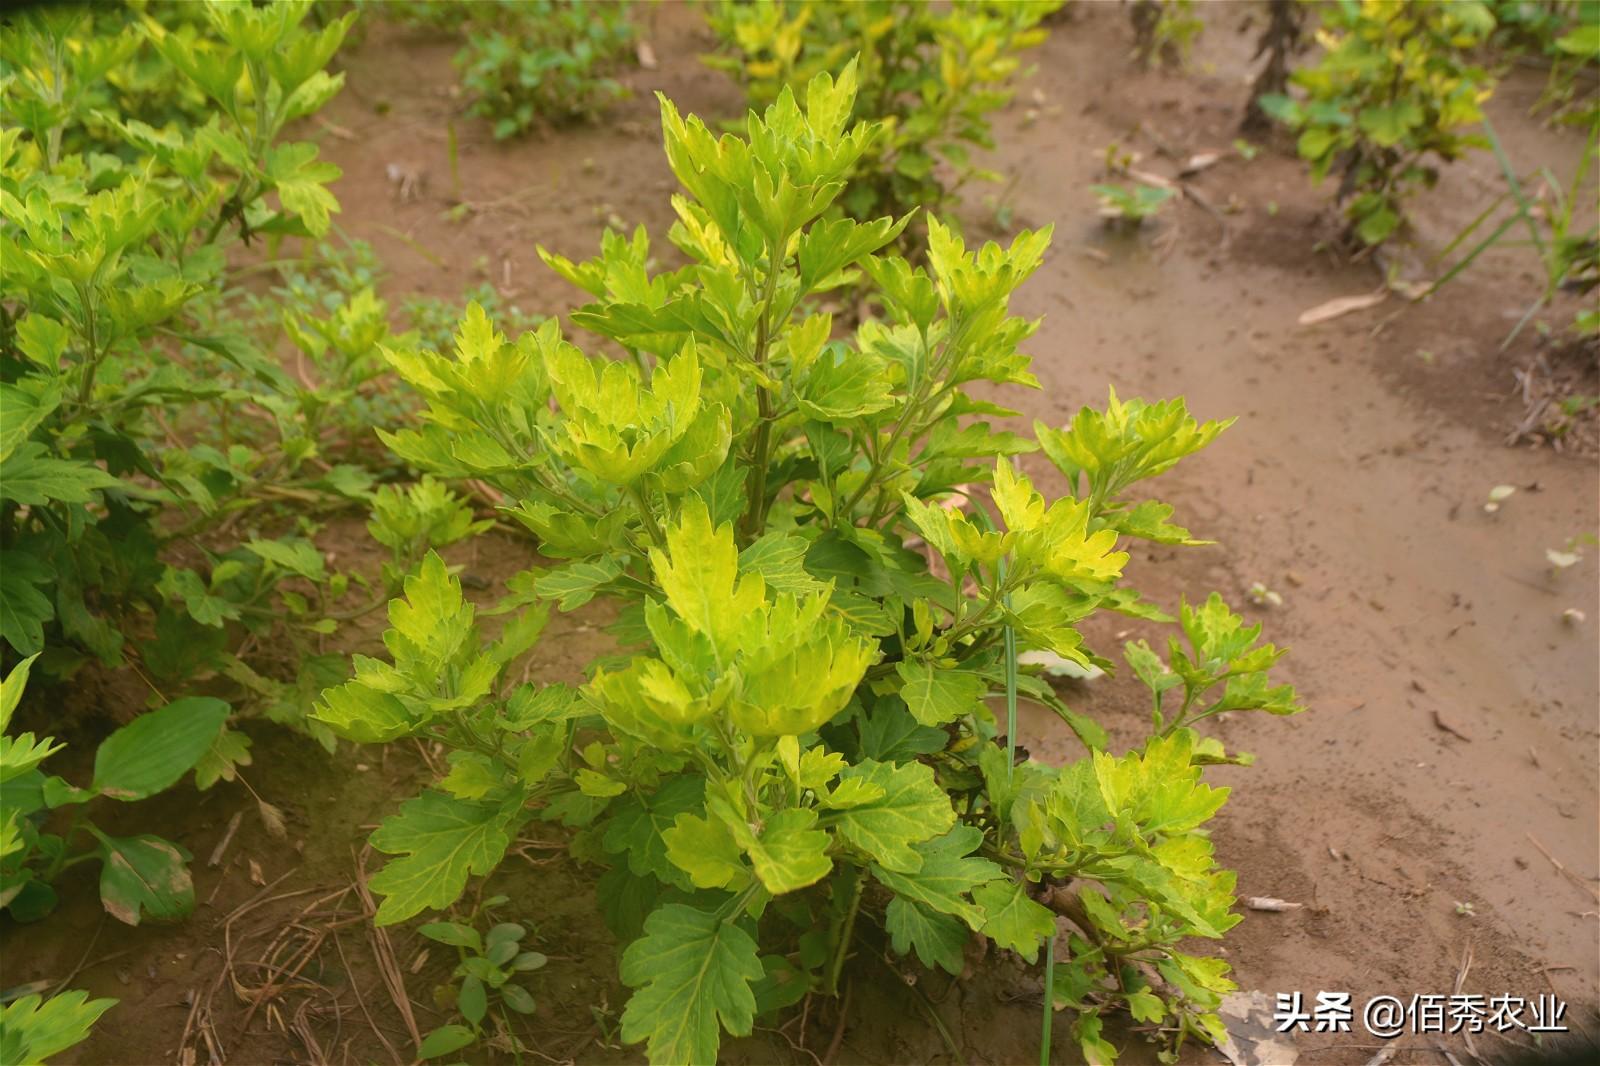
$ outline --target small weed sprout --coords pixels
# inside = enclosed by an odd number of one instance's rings
[[[1491,488],[1486,501],[1483,506],[1483,510],[1487,513],[1497,513],[1504,502],[1517,492],[1515,486],[1501,484]]]
[[[1106,221],[1129,227],[1140,227],[1147,219],[1156,215],[1175,193],[1175,189],[1135,181],[1130,185],[1097,184],[1090,187],[1100,201],[1099,213]]]

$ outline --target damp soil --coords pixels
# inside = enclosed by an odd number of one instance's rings
[[[1056,425],[1106,395],[1184,396],[1199,417],[1239,417],[1215,445],[1162,478],[1159,493],[1210,547],[1138,551],[1130,578],[1168,608],[1217,590],[1239,605],[1258,582],[1282,603],[1242,609],[1292,651],[1282,667],[1310,710],[1296,718],[1217,721],[1217,734],[1258,761],[1212,774],[1235,791],[1214,824],[1220,862],[1238,871],[1238,893],[1304,903],[1289,913],[1248,911],[1221,948],[1247,991],[1384,993],[1560,994],[1574,1028],[1600,1035],[1600,907],[1590,887],[1600,872],[1596,551],[1556,574],[1544,554],[1600,523],[1600,483],[1592,450],[1555,434],[1507,447],[1526,412],[1517,375],[1548,352],[1532,329],[1504,352],[1499,344],[1537,290],[1532,260],[1498,249],[1425,303],[1388,302],[1311,328],[1297,324],[1303,310],[1379,287],[1379,267],[1338,255],[1325,197],[1281,143],[1246,161],[1230,152],[1247,94],[1253,39],[1241,5],[1206,5],[1207,29],[1187,70],[1137,70],[1121,6],[1079,4],[1036,55],[1038,71],[997,123],[999,186],[969,188],[963,211],[968,234],[1003,238],[1006,226],[1056,226],[1051,256],[1014,301],[1018,313],[1045,317],[1030,347],[1042,389],[1007,402]],[[159,797],[120,813],[125,832],[155,828],[193,852],[197,912],[184,924],[130,929],[101,916],[91,875],[65,877],[62,908],[45,927],[4,926],[5,985],[61,980],[122,1001],[62,1063],[410,1061],[413,1035],[447,1019],[433,995],[454,962],[405,925],[377,939],[362,918],[363,844],[372,825],[417,788],[436,752],[402,746],[328,754],[302,739],[256,725],[249,783]],[[692,8],[663,3],[643,15],[659,66],[627,75],[635,95],[602,124],[498,144],[453,90],[452,43],[376,23],[340,57],[348,87],[308,132],[340,168],[341,231],[375,246],[393,305],[416,293],[451,299],[481,280],[525,310],[559,314],[579,297],[540,265],[534,245],[585,257],[606,225],[646,223],[663,247],[674,185],[659,149],[654,90],[707,117],[738,114],[739,93],[695,58],[709,46]],[[869,927],[849,970],[846,1005],[818,1003],[723,1049],[731,1062],[974,1062],[1036,1061],[1040,979],[1009,955],[977,959],[964,983],[888,956]],[[530,982],[539,1008],[518,1030],[542,1062],[642,1062],[618,1041],[617,946],[598,915],[589,872],[549,839],[528,838],[483,890],[506,895],[551,963]],[[1224,152],[1168,210],[1134,234],[1106,231],[1088,189],[1111,141],[1143,153],[1142,168],[1171,177],[1196,152]],[[1490,105],[1512,157],[1570,174],[1582,143],[1526,115],[1541,86],[1536,73],[1517,72]],[[1417,246],[1440,248],[1492,195],[1492,161],[1453,166],[1418,213]],[[606,646],[598,615],[557,617],[528,665],[531,677],[572,680]],[[1063,691],[1126,748],[1140,737],[1148,712],[1135,682],[1111,676]],[[533,560],[526,542],[496,535],[451,556],[486,586]],[[90,752],[96,728],[124,718],[139,686],[99,683],[65,739]],[[1301,1035],[1302,1062],[1366,1063],[1378,1042],[1360,1033]],[[1048,715],[1023,709],[1022,742],[1036,759],[1077,758],[1072,736]],[[356,521],[330,526],[321,546],[361,558],[364,536]],[[1439,1062],[1432,1038],[1402,1038],[1390,1063]],[[1088,633],[1103,651],[1147,632],[1109,622]],[[1515,1044],[1481,1035],[1476,1049],[1489,1062],[1518,1054]],[[269,835],[254,795],[286,813],[285,835]],[[353,651],[376,646],[377,617],[343,638]],[[1057,1017],[1057,1061],[1074,1061],[1067,1016]],[[1124,1033],[1125,1061],[1154,1061],[1148,1046]],[[1518,489],[1494,514],[1482,507],[1494,485]],[[1046,491],[1059,490],[1046,463],[1025,462]],[[1187,1049],[1185,1061],[1221,1061],[1209,1050]]]

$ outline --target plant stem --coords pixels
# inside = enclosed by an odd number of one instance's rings
[[[53,881],[68,863],[66,846],[84,823],[84,808],[81,804],[74,810],[68,827],[61,837],[61,849],[40,879],[47,883]],[[75,861],[94,853],[90,852],[73,857]],[[93,827],[89,826],[90,831],[93,832]]]
[[[864,883],[859,871],[852,868],[854,876],[848,889],[851,895],[849,906],[843,921],[838,927],[834,955],[829,967],[827,988],[829,995],[837,995],[840,975],[853,935],[853,927],[859,910],[864,888]]]
[[[1051,1046],[1054,1010],[1053,997],[1053,985],[1055,936],[1051,935],[1046,942],[1043,1014],[1040,1059],[1041,1066],[1050,1066]]]
[[[653,543],[659,547],[665,547],[665,538],[642,491],[637,485],[629,486],[628,491],[638,510],[646,530]]]
[[[1014,770],[1017,730],[1017,655],[1014,629],[1008,623],[1004,628],[1005,664],[1006,668],[1007,744],[1007,782],[1010,783]]]
[[[758,381],[756,385],[759,419],[752,449],[752,463],[747,490],[748,506],[741,525],[745,538],[750,540],[763,528],[767,511],[766,496],[767,473],[772,443],[772,428],[775,417],[772,399],[766,387]],[[762,295],[762,309],[758,320],[756,341],[751,358],[758,368],[765,365],[773,325],[770,320],[778,273],[780,269],[787,240],[787,236],[769,250],[767,274]]]

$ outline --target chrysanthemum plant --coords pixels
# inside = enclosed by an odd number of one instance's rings
[[[426,424],[384,437],[401,458],[439,475],[487,482],[555,564],[513,577],[493,613],[507,622],[488,640],[445,562],[431,554],[391,605],[386,659],[356,657],[353,681],[324,693],[318,719],[356,742],[428,737],[449,747],[448,772],[380,825],[371,844],[392,857],[372,881],[383,924],[450,907],[536,821],[568,826],[573,856],[599,868],[598,902],[624,947],[620,977],[632,990],[620,1033],[657,1063],[713,1062],[721,1041],[810,994],[836,995],[856,941],[876,926],[892,951],[959,974],[967,941],[979,936],[1032,962],[1058,941],[1051,1002],[1077,1011],[1074,1033],[1089,1058],[1110,1060],[1099,1014],[1118,1005],[1170,1041],[1216,1038],[1227,964],[1177,950],[1189,937],[1219,938],[1233,922],[1233,875],[1217,868],[1204,827],[1227,794],[1201,782],[1204,764],[1237,759],[1193,726],[1225,710],[1297,711],[1293,692],[1266,679],[1280,653],[1216,599],[1183,608],[1168,655],[1131,643],[1126,660],[1153,692],[1152,734],[1126,755],[1105,750],[1107,734],[1015,661],[1029,649],[1110,669],[1081,639],[1080,624],[1100,610],[1173,621],[1120,582],[1130,540],[1194,544],[1165,503],[1129,500],[1127,490],[1209,443],[1227,423],[1194,421],[1181,402],[1111,401],[1031,440],[990,424],[1016,413],[967,391],[973,385],[1038,387],[1020,348],[1039,324],[1008,314],[1008,299],[1042,262],[1048,230],[970,251],[934,218],[925,269],[884,253],[909,219],[821,220],[882,126],[847,123],[857,85],[853,66],[749,116],[744,137],[717,134],[661,99],[666,154],[682,187],[670,236],[688,265],[652,274],[647,234],[606,237],[599,258],[578,264],[544,251],[546,262],[594,298],[569,317],[610,350],[582,352],[553,320],[511,341],[469,306],[453,353],[390,351],[393,367],[426,398]],[[521,682],[513,664],[536,639],[551,606],[571,611],[598,597],[618,603],[617,654],[592,664],[582,687]],[[1053,706],[1086,750],[1065,767],[1013,761],[1014,721],[986,701],[1007,693]],[[882,312],[845,331],[811,298],[866,275]],[[1040,447],[1064,477],[1068,495],[1048,503],[1012,459]]]

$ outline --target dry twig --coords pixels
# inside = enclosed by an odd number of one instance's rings
[[[1600,902],[1600,889],[1572,872],[1551,854],[1538,839],[1530,833],[1525,834],[1530,841],[1536,848],[1554,867],[1562,876],[1594,898],[1598,902]]]
[[[386,929],[374,925],[369,927],[369,937],[381,975],[393,1001],[403,1020],[415,1046],[420,1046],[422,1040],[406,990],[403,976]],[[356,877],[355,886],[369,917],[376,914],[377,907],[368,887],[365,862],[370,849],[364,848],[356,860]]]

